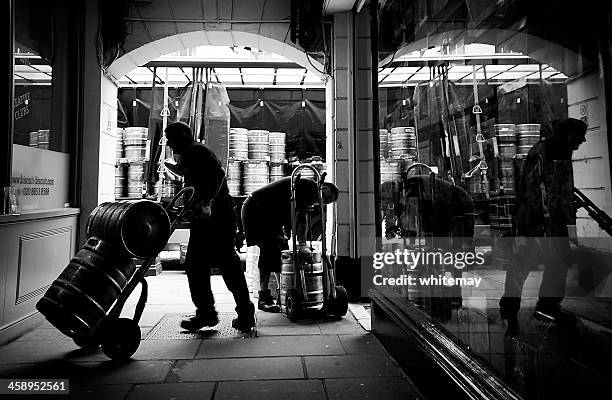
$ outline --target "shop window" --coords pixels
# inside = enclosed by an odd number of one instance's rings
[[[609,364],[611,337],[607,334],[612,318],[611,285],[612,216],[610,169],[605,91],[604,70],[612,66],[603,64],[599,44],[611,38],[598,39],[594,30],[565,31],[561,28],[585,16],[546,1],[531,8],[520,8],[521,2],[437,1],[397,1],[388,1],[379,14],[379,68],[376,72],[379,85],[380,190],[381,254],[375,260],[377,277],[372,288],[425,318],[520,395],[533,399],[585,394],[597,387],[602,391],[607,383],[593,375],[576,386],[575,376],[585,377],[595,371],[602,376],[612,376]],[[585,125],[587,134],[574,145],[559,141],[570,125],[574,131],[566,137],[581,136],[581,122]],[[391,257],[385,262],[384,254],[400,251],[423,257],[414,263],[413,258]],[[543,160],[539,184],[534,186],[537,160]],[[538,260],[528,259],[527,255],[540,254]],[[392,284],[382,278],[396,278]],[[526,225],[531,232],[520,232]]]

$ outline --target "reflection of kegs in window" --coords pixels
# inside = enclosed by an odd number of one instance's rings
[[[269,146],[269,132],[266,130],[248,130],[248,158],[251,160],[263,160],[267,161],[270,159]]]
[[[285,145],[286,141],[286,137],[285,133],[281,132],[269,132],[269,141],[270,161],[273,162],[280,163],[286,161],[286,149]]]
[[[401,181],[401,164],[397,161],[393,161],[381,160],[380,165],[380,183],[389,182]]]
[[[498,149],[499,155],[502,160],[506,159],[507,160],[511,160],[514,156],[516,153],[516,145],[513,143],[498,143]]]
[[[250,194],[255,190],[269,183],[269,173],[268,166],[267,162],[263,161],[249,161],[244,164],[244,194]]]
[[[248,130],[243,128],[230,128],[229,147],[229,158],[236,160],[248,160]]]
[[[50,130],[46,129],[40,129],[42,130],[38,130],[37,135],[38,135],[37,142],[37,147],[40,149],[49,149]]]
[[[29,146],[32,147],[38,147],[38,131],[31,131],[33,132],[29,132]]]
[[[495,134],[499,143],[510,143],[515,144],[516,138],[516,124],[494,124],[494,128]]]
[[[182,188],[182,181],[178,180],[166,180],[164,183],[163,187],[162,196],[167,197],[174,197]]]
[[[487,185],[487,181],[485,180],[485,176],[480,171],[476,171],[472,176],[469,181],[469,192],[473,194],[482,194],[486,193]]]
[[[390,142],[391,157],[397,158],[416,157],[416,135],[413,127],[396,127],[391,129]]]
[[[539,142],[540,138],[540,124],[521,124],[517,126],[517,154],[527,154],[532,147]]]
[[[491,199],[489,208],[490,230],[492,241],[492,266],[500,268],[506,268],[509,264],[510,254],[512,250],[510,237],[512,232],[512,217],[514,212],[515,200],[515,196],[498,196]]]
[[[389,155],[389,133],[387,129],[380,129],[379,132],[379,136],[380,148],[379,150],[381,159],[387,158]]]
[[[230,195],[235,196],[240,195],[242,192],[241,181],[242,183],[242,163],[239,161],[230,161],[228,164],[227,179],[227,183]]]
[[[321,254],[319,250],[314,250],[311,255],[311,259],[303,263],[304,274],[305,278],[307,302],[302,299],[302,305],[305,309],[318,310],[322,308],[324,299],[323,290],[323,268],[321,260]],[[280,287],[281,307],[285,307],[285,295],[288,289],[294,288],[295,283],[295,268],[292,250],[284,250],[281,255],[281,270]]]
[[[270,182],[273,182],[286,176],[285,171],[285,165],[281,163],[272,163],[271,161],[270,166]]]

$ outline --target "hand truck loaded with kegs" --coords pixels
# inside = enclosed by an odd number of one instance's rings
[[[148,298],[148,287],[145,275],[159,253],[163,250],[176,226],[190,207],[194,192],[193,187],[186,187],[179,191],[165,208],[152,200],[134,200],[104,203],[93,210],[87,222],[87,234],[89,238],[35,306],[52,325],[71,338],[80,347],[93,348],[101,346],[103,353],[113,360],[128,359],[137,351],[142,335],[138,324]],[[124,305],[139,283],[141,291],[132,319],[120,317]],[[144,260],[141,266],[136,267],[133,258]]]
[[[291,321],[295,321],[309,311],[322,312],[337,319],[346,315],[348,308],[348,297],[346,289],[342,286],[336,284],[335,268],[326,251],[326,207],[323,197],[322,185],[326,174],[320,174],[317,169],[308,164],[301,164],[294,169],[291,176],[291,200],[292,250],[283,251],[281,256],[282,268],[279,294],[281,309]],[[321,247],[320,251],[311,247],[308,254],[301,253],[297,243],[297,231],[298,227],[297,214],[296,187],[303,169],[310,169],[314,174],[314,179],[317,186],[317,203],[315,207],[320,207],[321,217]]]

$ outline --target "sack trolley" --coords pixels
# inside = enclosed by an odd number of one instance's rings
[[[282,256],[283,271],[292,270],[293,279],[287,280],[281,279],[281,284],[286,283],[286,292],[279,290],[280,303],[287,317],[292,321],[296,321],[308,311],[318,311],[335,318],[340,318],[346,315],[348,308],[348,297],[346,289],[342,286],[336,284],[335,266],[327,254],[326,247],[326,206],[323,200],[323,183],[327,173],[320,174],[318,170],[309,164],[300,164],[293,171],[291,175],[291,220],[293,236],[292,250],[284,251]],[[310,175],[314,174],[314,180],[317,185],[317,203],[315,207],[320,207],[322,228],[321,232],[321,250],[319,254],[311,248],[311,254],[307,256],[300,254],[297,244],[297,211],[296,192],[297,182],[301,179],[301,171],[309,168]]]
[[[71,338],[80,347],[95,348],[100,346],[105,355],[114,360],[124,360],[130,358],[138,349],[141,339],[141,332],[138,324],[147,301],[148,287],[145,275],[159,253],[165,246],[176,226],[190,207],[195,188],[187,187],[179,191],[165,208],[158,203],[148,200],[138,200],[104,203],[94,209],[87,222],[87,234],[91,236],[35,306],[52,325]],[[124,305],[139,283],[142,288],[132,319],[120,317]],[[136,268],[132,258],[142,259],[143,263]],[[169,213],[174,215],[171,220]]]

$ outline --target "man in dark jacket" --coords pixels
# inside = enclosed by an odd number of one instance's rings
[[[559,123],[554,133],[545,141],[541,141],[531,148],[526,158],[517,195],[517,205],[514,217],[515,233],[515,241],[512,261],[506,275],[504,296],[500,299],[500,315],[511,325],[516,325],[517,315],[520,305],[523,285],[530,271],[538,264],[544,264],[545,268],[539,291],[539,300],[536,306],[536,317],[554,321],[562,317],[560,304],[565,294],[565,285],[569,263],[570,252],[567,226],[575,223],[575,211],[573,193],[572,153],[585,141],[587,125],[581,120],[569,118]]]
[[[242,209],[242,221],[248,246],[257,245],[260,249],[258,265],[260,273],[260,287],[258,305],[259,309],[268,312],[279,312],[280,308],[274,304],[274,300],[268,287],[270,277],[272,272],[277,273],[281,271],[281,251],[288,248],[284,228],[291,226],[291,177],[285,177],[260,188],[251,193],[244,203]],[[317,184],[312,179],[302,178],[296,181],[296,208],[297,228],[296,237],[302,253],[309,253],[306,243],[308,235],[308,225],[307,218],[314,222],[320,214]],[[322,186],[323,203],[328,204],[338,199],[338,190],[335,185],[325,182]],[[322,228],[319,220],[319,226],[310,227],[312,232],[320,232]],[[317,240],[314,236],[310,239]]]
[[[184,175],[185,186],[194,186],[195,193],[192,205],[193,217],[190,223],[190,235],[185,263],[192,300],[197,309],[195,316],[181,322],[181,327],[192,332],[206,326],[218,325],[218,317],[214,305],[214,299],[210,283],[211,264],[220,267],[225,284],[232,293],[236,303],[237,318],[233,320],[232,326],[247,333],[254,325],[254,307],[249,298],[249,293],[240,260],[234,248],[234,239],[236,232],[236,220],[233,208],[234,204],[229,192],[225,178],[225,172],[215,154],[203,144],[194,141],[190,127],[182,122],[169,124],[165,131],[168,145],[180,156],[178,168]]]

